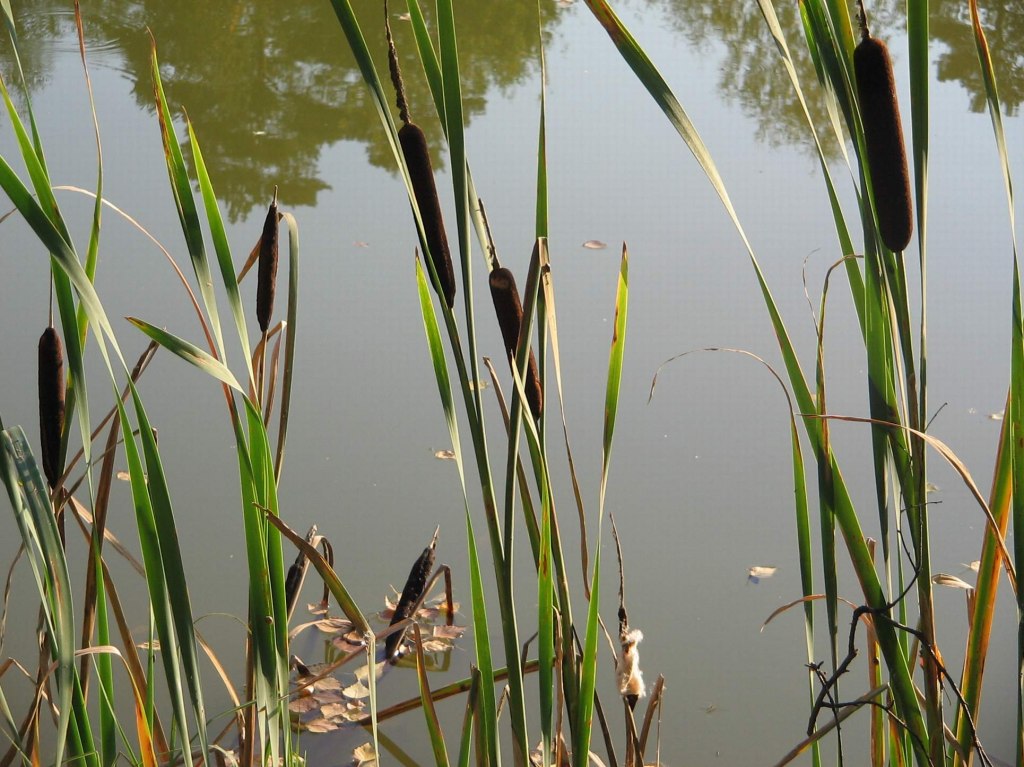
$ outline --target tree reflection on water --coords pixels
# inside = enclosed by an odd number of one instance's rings
[[[86,8],[84,22],[89,43],[117,56],[140,106],[152,110],[148,27],[158,42],[165,85],[171,104],[186,106],[203,140],[204,154],[229,218],[236,221],[265,203],[268,191],[282,179],[281,198],[288,206],[311,205],[328,185],[318,174],[322,149],[344,140],[361,143],[371,164],[391,170],[393,162],[365,86],[328,3],[210,2],[203,0],[109,0]],[[737,14],[735,4],[685,0],[642,0],[692,45],[708,50],[724,48],[719,87],[725,98],[737,102],[757,121],[759,137],[769,143],[808,146],[806,126],[759,13],[753,3]],[[517,0],[456,0],[460,51],[464,74],[463,93],[468,121],[485,110],[491,88],[503,90],[537,73],[537,6]],[[985,109],[984,93],[966,6],[959,0],[931,0],[932,31],[938,80],[960,82],[973,112]],[[38,0],[17,15],[22,59],[30,89],[41,89],[52,70],[52,58],[75,33],[68,0]],[[985,10],[983,20],[995,60],[1002,100],[1009,114],[1016,114],[1024,97],[1024,3],[1008,0],[1004,6]],[[414,112],[435,147],[441,134],[417,60],[410,29],[395,12],[395,32]],[[803,45],[797,3],[779,2],[777,10],[818,125],[827,125],[824,103],[817,96],[813,68]],[[353,0],[380,73],[387,73],[381,0]],[[881,38],[894,36],[903,17],[899,0],[873,1],[873,28]],[[546,45],[566,16],[557,0],[543,0],[541,25]],[[0,48],[0,65],[9,78],[13,65],[7,45]]]

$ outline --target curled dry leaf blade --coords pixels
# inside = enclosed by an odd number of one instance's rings
[[[972,590],[973,586],[965,581],[953,575],[942,573],[938,573],[932,576],[932,582],[937,585],[968,590]]]

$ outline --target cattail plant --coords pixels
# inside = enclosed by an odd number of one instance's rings
[[[517,352],[523,317],[523,311],[514,276],[511,271],[503,267],[498,267],[490,272],[489,283],[492,299],[507,355],[511,365],[515,365],[515,356]],[[535,419],[539,419],[543,408],[543,396],[535,357],[532,348],[529,353],[527,373],[524,384],[527,401]]]
[[[64,422],[65,406],[64,366],[62,343],[56,331],[51,325],[45,329],[39,340],[38,349],[38,392],[41,451],[43,470],[51,489],[56,487],[62,473],[60,458],[61,448],[61,436]]]
[[[430,544],[425,548],[412,567],[389,625],[392,626],[412,616],[415,608],[423,596],[434,564],[435,552],[439,529],[435,533]],[[391,634],[387,637],[385,647],[385,658],[389,659],[393,658],[405,634],[403,630]]]
[[[261,330],[265,334],[269,328],[272,315],[276,290],[276,282],[278,263],[279,219],[277,201],[277,186],[265,220],[259,246],[257,298],[257,317]]]
[[[454,271],[425,134],[419,126],[411,121],[396,51],[385,4],[385,28],[388,47],[389,71],[396,94],[396,102],[403,125],[398,131],[398,138],[408,170],[416,203],[421,217],[426,247],[440,285],[442,296],[449,308],[453,306],[456,288]]]
[[[888,248],[895,252],[903,251],[909,243],[913,228],[913,218],[909,175],[892,64],[887,47],[883,42],[871,36],[868,28],[866,12],[861,0],[859,15],[861,39],[854,52],[854,62],[858,101],[862,120],[876,212],[881,239]]]

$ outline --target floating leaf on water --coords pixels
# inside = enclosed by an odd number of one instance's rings
[[[340,618],[329,618],[319,621],[314,624],[321,632],[329,634],[335,634],[343,632],[348,632],[352,630],[353,624],[348,620]]]
[[[357,767],[376,767],[376,757],[372,743],[368,742],[360,746],[353,751],[353,764]]]
[[[361,638],[355,639],[350,634],[341,636],[337,636],[332,639],[332,645],[342,652],[349,653],[357,651],[365,648],[365,644]]]
[[[332,703],[321,706],[321,712],[324,717],[333,720],[341,718],[347,719],[349,711],[348,706],[344,702]]]
[[[338,724],[323,717],[319,717],[302,725],[307,731],[315,733],[326,733],[338,729]]]
[[[312,695],[306,695],[293,700],[289,702],[289,711],[298,714],[308,713],[319,708],[319,703]]]
[[[437,609],[440,614],[446,615],[448,611],[447,601],[442,596],[437,602]],[[456,601],[453,601],[452,606],[452,614],[458,614],[460,607],[460,603]]]
[[[320,706],[345,702],[342,693],[331,691],[324,691],[316,693],[312,696]]]
[[[582,243],[583,248],[596,250],[600,249],[604,249],[608,246],[606,243],[599,240],[588,240]]]
[[[926,484],[925,489],[926,493],[932,493],[940,491],[940,487],[933,483],[929,481]]]
[[[449,626],[443,625],[434,627],[432,633],[435,638],[456,639],[461,637],[467,628],[459,626]]]
[[[341,692],[342,688],[341,682],[336,678],[328,676],[313,683],[312,688],[313,693],[317,694],[328,691],[332,691]]]
[[[365,665],[358,668],[354,673],[356,678],[361,681],[368,680],[369,674],[369,667]],[[375,664],[375,678],[380,679],[387,665],[387,661],[381,661]]]
[[[753,566],[748,569],[748,581],[758,584],[762,578],[768,578],[773,576],[777,572],[777,567],[773,566]]]
[[[429,638],[422,641],[422,648],[425,653],[442,653],[450,651],[453,646],[449,639],[437,638]]]
[[[456,456],[455,452],[451,450],[443,449],[434,452],[434,457],[440,460],[454,460]]]
[[[357,681],[356,683],[347,687],[342,691],[345,697],[358,700],[368,697],[370,692],[368,687],[361,681]]]
[[[988,418],[991,420],[1001,420],[1004,418],[1004,414],[1005,410],[1000,410],[1000,411],[988,414]]]
[[[938,585],[954,588],[958,588],[966,590],[972,590],[973,588],[970,584],[955,576],[943,573],[938,573],[932,576],[932,582]]]

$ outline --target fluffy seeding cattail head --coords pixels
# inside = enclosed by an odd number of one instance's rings
[[[257,318],[262,332],[268,331],[273,312],[278,264],[278,246],[279,232],[277,198],[277,190],[275,186],[274,196],[265,220],[259,248],[257,299]]]
[[[51,489],[55,487],[62,473],[62,467],[60,463],[61,437],[64,422],[65,398],[62,343],[54,328],[48,326],[40,338],[38,346],[38,390],[41,454],[43,470]]]
[[[910,241],[913,229],[913,218],[909,174],[902,131],[892,64],[887,48],[883,42],[870,36],[862,8],[861,15],[862,39],[854,51],[854,60],[858,101],[863,124],[867,154],[881,239],[890,250],[897,252],[904,250]]]
[[[616,672],[619,691],[629,704],[633,710],[638,699],[646,695],[646,689],[639,663],[638,644],[644,639],[641,631],[634,629],[623,631],[620,635],[620,642],[621,650],[616,662]]]
[[[507,354],[512,361],[517,351],[523,316],[523,310],[513,274],[507,268],[499,267],[491,271],[489,281],[492,298]],[[535,356],[531,348],[529,356],[527,374],[524,385],[529,406],[535,418],[539,418],[543,408],[543,396],[539,378]]]
[[[389,625],[393,625],[412,616],[414,607],[424,594],[430,574],[433,569],[438,532],[436,530],[429,546],[425,548],[412,567]],[[405,632],[400,631],[387,636],[385,650],[385,658],[389,659],[393,658],[400,644]]]
[[[417,206],[422,220],[429,255],[440,284],[442,296],[449,307],[453,306],[456,288],[454,271],[425,135],[420,127],[409,121],[399,129],[398,135],[409,173]]]

